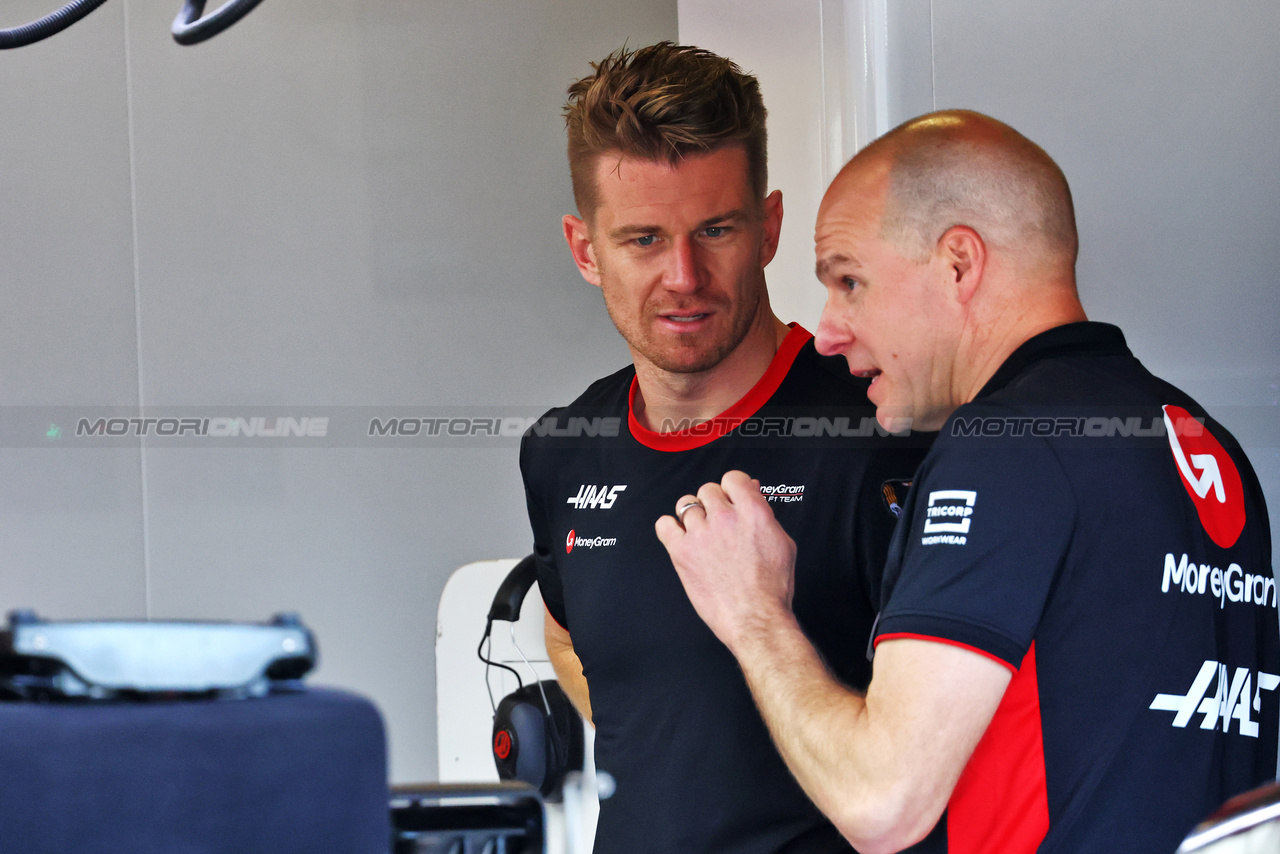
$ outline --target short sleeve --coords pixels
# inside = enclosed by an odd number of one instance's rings
[[[537,490],[537,477],[531,464],[532,453],[527,438],[521,444],[520,465],[525,488],[527,510],[533,535],[533,556],[536,563],[539,591],[548,612],[562,628],[569,629],[564,607],[563,588],[559,570],[555,562],[549,530],[543,505]]]
[[[968,646],[1017,668],[1029,647],[1067,555],[1076,521],[1076,503],[1070,481],[1056,453],[1044,441],[1028,438],[1022,441],[986,440],[940,442],[921,469],[912,491],[900,564],[885,575],[886,595],[876,634],[876,643],[895,637],[921,637]]]

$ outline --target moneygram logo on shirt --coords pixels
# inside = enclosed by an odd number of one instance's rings
[[[577,494],[568,498],[566,503],[573,505],[579,510],[590,509],[611,509],[616,501],[619,494],[627,489],[626,485],[610,486],[606,485],[598,486],[585,484],[580,486]]]
[[[951,544],[965,546],[976,501],[976,491],[958,490],[938,490],[930,492],[925,511],[925,520],[921,545]]]
[[[795,503],[803,501],[805,488],[802,484],[793,485],[787,484],[778,484],[774,485],[761,485],[760,491],[770,503]]]
[[[610,547],[616,545],[618,539],[598,536],[594,537],[583,537],[577,536],[576,529],[570,531],[566,538],[566,554],[571,553],[575,547],[590,549],[597,548]]]
[[[1260,574],[1247,573],[1240,564],[1232,562],[1225,570],[1217,566],[1191,561],[1188,554],[1182,553],[1180,560],[1176,560],[1173,552],[1165,554],[1161,587],[1161,592],[1167,594],[1171,591],[1203,596],[1207,594],[1219,600],[1220,609],[1225,609],[1227,602],[1249,604],[1261,607],[1277,608],[1277,589],[1276,582],[1269,568]]]

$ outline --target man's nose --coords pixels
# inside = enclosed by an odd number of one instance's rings
[[[842,316],[841,307],[837,302],[835,295],[829,292],[815,334],[815,347],[820,354],[828,356],[840,354],[852,341],[853,337],[846,317]]]
[[[699,255],[699,250],[694,241],[688,238],[675,238],[667,255],[667,265],[664,275],[664,284],[668,290],[681,293],[693,293],[702,287],[705,281],[705,276]]]

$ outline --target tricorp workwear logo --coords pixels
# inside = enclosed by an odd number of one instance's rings
[[[1236,543],[1244,527],[1246,516],[1242,482],[1235,464],[1220,443],[1186,409],[1166,404],[1163,408],[1167,436],[1180,477],[1196,509],[1203,527],[1214,543],[1223,548],[1229,548]]]
[[[926,546],[940,544],[965,545],[971,524],[977,492],[969,490],[936,490],[929,493],[926,509],[921,544]]]

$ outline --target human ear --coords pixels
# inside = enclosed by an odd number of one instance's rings
[[[584,279],[598,288],[601,284],[599,269],[594,248],[591,242],[590,229],[586,222],[579,218],[571,215],[565,215],[562,221],[564,235],[575,263]]]
[[[954,287],[957,300],[963,304],[971,300],[982,278],[987,259],[987,250],[984,241],[979,233],[969,226],[957,225],[947,230],[939,239],[936,250],[948,271],[948,284]]]
[[[761,246],[760,263],[761,268],[767,266],[775,255],[779,244],[781,223],[783,216],[783,209],[782,194],[780,190],[775,190],[764,200],[763,238]]]

